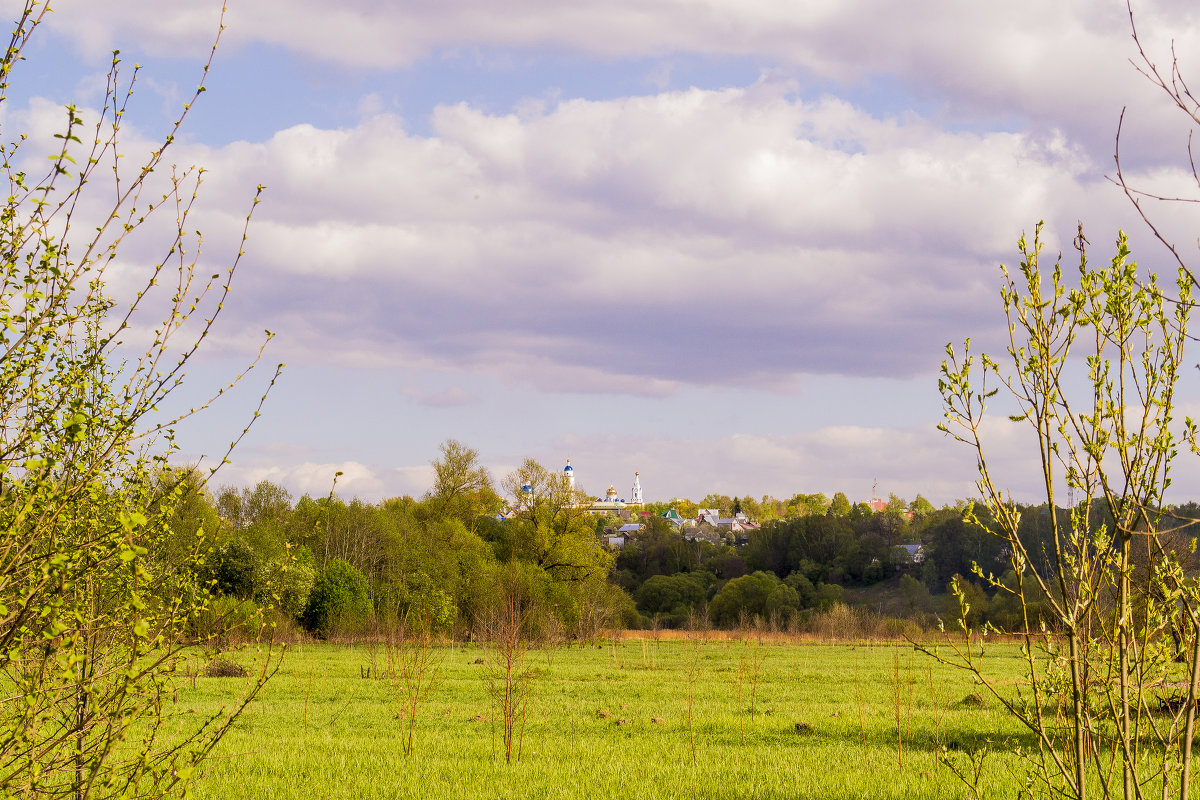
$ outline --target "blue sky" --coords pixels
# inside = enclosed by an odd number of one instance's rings
[[[193,402],[252,358],[264,327],[277,333],[264,359],[289,365],[218,483],[280,482],[296,494],[325,492],[340,469],[339,492],[371,499],[426,490],[438,443],[454,437],[476,448],[498,479],[529,455],[555,467],[570,457],[581,485],[599,495],[611,482],[624,492],[639,470],[647,497],[847,492],[854,500],[891,492],[946,502],[972,494],[973,457],[934,429],[941,416],[935,381],[945,343],[969,336],[994,346],[1002,330],[998,264],[1013,263],[1017,236],[1045,218],[1054,250],[1084,221],[1098,255],[1126,227],[1141,262],[1169,268],[1119,191],[1108,182],[1118,116],[1126,106],[1125,165],[1154,186],[1185,185],[1186,126],[1133,68],[1128,14],[1122,2],[984,4],[687,0],[559,4],[543,0],[430,2],[234,0],[206,93],[194,109],[171,158],[208,169],[196,218],[205,233],[206,265],[229,263],[254,186],[267,185],[220,329],[193,365],[179,403]],[[199,76],[221,7],[192,0],[61,0],[17,75],[3,130],[51,131],[66,102],[94,109],[111,49],[143,67],[129,119],[129,151],[162,135]],[[268,370],[259,369],[218,405],[180,430],[181,460],[218,456],[256,404]],[[1166,0],[1133,6],[1151,53],[1198,52],[1197,11]],[[997,422],[995,459],[1017,496],[1033,496],[1028,451],[1018,432]],[[1164,225],[1183,242],[1195,240],[1195,221],[1179,209],[1162,210]],[[134,272],[150,250],[135,241],[123,255]],[[1184,458],[1179,485],[1193,485],[1200,472]]]

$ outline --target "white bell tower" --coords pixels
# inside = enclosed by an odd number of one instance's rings
[[[635,471],[635,476],[632,489],[631,502],[634,504],[643,504],[642,491],[639,478],[640,473]]]

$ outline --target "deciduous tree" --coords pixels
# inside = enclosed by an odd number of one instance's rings
[[[1004,272],[1002,303],[1010,327],[1007,357],[1001,360],[948,347],[940,384],[947,418],[942,428],[974,451],[978,467],[978,488],[991,519],[967,518],[1002,538],[1011,571],[1003,581],[978,570],[994,589],[1016,598],[1024,628],[1027,690],[1016,697],[987,678],[975,643],[959,649],[959,663],[980,677],[1004,706],[1027,726],[1037,745],[1030,763],[1030,788],[1046,796],[1083,798],[1089,795],[1140,797],[1148,784],[1166,796],[1188,797],[1200,680],[1200,587],[1164,540],[1163,505],[1173,459],[1186,442],[1195,449],[1195,425],[1178,419],[1176,390],[1184,359],[1192,281],[1183,269],[1176,274],[1170,300],[1153,275],[1140,273],[1120,235],[1110,265],[1092,268],[1082,232],[1076,237],[1078,287],[1068,286],[1060,261],[1044,268],[1040,224],[1031,243],[1021,238],[1019,273]],[[1001,389],[1014,408],[1013,421],[1031,428],[1045,514],[1047,556],[1029,551],[1022,529],[1022,512],[993,474],[985,423],[987,409]],[[969,637],[977,599],[968,599],[960,579],[961,623]],[[1162,705],[1157,695],[1163,685],[1181,685],[1179,703]],[[1031,633],[1039,618],[1047,619],[1059,635],[1050,639]],[[1059,510],[1069,491],[1079,500],[1072,508]],[[1054,706],[1067,711],[1062,715],[1045,713]]]
[[[587,508],[587,496],[570,486],[565,476],[551,471],[532,459],[528,459],[516,471],[505,478],[504,486],[516,511],[508,522],[512,526],[517,556],[534,564],[561,580],[582,580],[598,574],[606,574],[612,558],[602,546]]]
[[[495,514],[500,508],[501,500],[494,488],[490,472],[479,463],[478,452],[451,438],[439,446],[441,456],[431,462],[435,472],[434,484],[425,498],[432,511],[439,518],[452,517],[459,520],[472,532],[476,531],[477,519],[481,516]]]

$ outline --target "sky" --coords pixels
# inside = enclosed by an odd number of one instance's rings
[[[977,348],[1003,352],[1000,264],[1017,264],[1016,239],[1044,220],[1048,254],[1067,248],[1082,221],[1097,260],[1109,258],[1118,229],[1127,230],[1138,263],[1168,275],[1172,264],[1110,177],[1122,110],[1121,165],[1139,187],[1197,195],[1187,162],[1188,122],[1137,70],[1128,8],[1111,0],[895,3],[890,0],[615,0],[569,3],[546,0],[230,0],[210,74],[166,162],[206,169],[189,223],[203,232],[202,270],[225,270],[243,247],[231,296],[164,413],[198,404],[242,372],[271,330],[261,363],[178,432],[179,462],[216,463],[250,421],[277,362],[287,365],[215,483],[239,486],[270,479],[297,495],[337,493],[370,501],[428,490],[439,443],[454,438],[474,448],[498,480],[529,456],[557,469],[570,457],[579,485],[598,496],[611,484],[625,497],[637,470],[647,498],[844,492],[853,500],[921,494],[939,505],[975,495],[975,454],[936,430],[943,412],[936,382],[947,344],[971,337]],[[124,127],[123,153],[132,162],[162,138],[199,81],[221,19],[220,3],[196,0],[58,0],[13,77],[0,131],[50,146],[71,102],[90,120],[101,103],[112,50],[120,49],[123,77],[141,65]],[[1134,0],[1133,11],[1146,53],[1164,67],[1175,44],[1184,74],[1200,77],[1200,8],[1182,0]],[[1036,499],[1037,463],[1027,435],[999,414],[987,426],[990,459],[1017,499]],[[110,288],[127,293],[162,241],[151,224],[126,242]],[[1194,207],[1154,203],[1151,213],[1190,259],[1199,226]],[[1169,500],[1200,499],[1198,458],[1183,454]],[[1184,410],[1200,405],[1192,374],[1184,377]],[[257,186],[266,186],[242,246],[241,233]],[[0,0],[9,19],[21,4]]]

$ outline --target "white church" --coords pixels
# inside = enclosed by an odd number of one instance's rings
[[[640,473],[635,471],[630,497],[626,499],[618,497],[618,492],[611,483],[603,498],[597,496],[588,507],[589,514],[602,515],[611,514],[620,516],[622,511],[635,508],[639,509],[644,506],[643,494],[640,482]],[[563,473],[570,488],[575,489],[575,481],[574,470],[568,458],[563,469]]]

